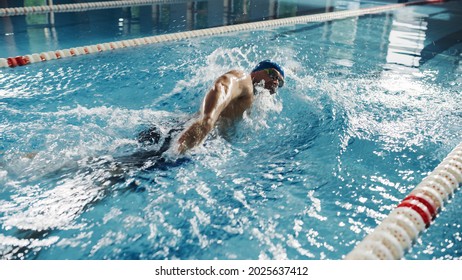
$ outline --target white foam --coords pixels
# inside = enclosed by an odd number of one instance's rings
[[[8,228],[15,227],[19,229],[39,231],[60,228],[65,228],[71,225],[73,221],[83,210],[86,206],[97,198],[101,189],[94,184],[94,175],[90,175],[63,180],[57,187],[38,194],[30,193],[26,196],[20,197],[15,211],[4,217],[3,222],[4,226]]]
[[[8,176],[8,172],[5,170],[0,170],[0,182],[4,181],[7,177]]]

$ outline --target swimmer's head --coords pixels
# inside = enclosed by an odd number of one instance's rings
[[[276,63],[269,60],[266,60],[259,62],[256,67],[251,71],[254,72],[266,69],[270,69],[272,68],[276,70],[281,74],[282,78],[286,77],[285,76],[284,71],[280,65]]]
[[[269,60],[265,60],[258,63],[256,67],[251,72],[255,77],[254,81],[258,83],[259,82],[264,81],[264,87],[269,90],[271,94],[275,93],[278,87],[282,87],[284,84],[284,78],[285,76],[283,68],[278,64]]]

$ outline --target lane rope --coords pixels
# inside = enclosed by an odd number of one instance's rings
[[[34,14],[56,13],[73,12],[79,12],[92,10],[107,9],[121,8],[135,6],[142,6],[160,4],[172,4],[181,3],[192,2],[192,0],[131,0],[129,1],[125,0],[120,1],[92,2],[79,3],[67,4],[60,4],[37,6],[22,7],[0,8],[0,17]],[[199,2],[204,0],[194,0]]]
[[[428,228],[446,202],[451,198],[462,182],[462,142],[449,153],[445,159],[407,195],[387,217],[369,234],[359,243],[355,247],[344,259],[349,260],[397,260],[401,259],[423,231]]]
[[[131,39],[99,44],[45,52],[13,57],[4,58],[0,58],[0,68],[5,67],[12,67],[28,65],[28,64],[53,60],[68,57],[72,57],[124,48],[182,40],[200,37],[218,35],[233,32],[246,31],[298,24],[303,24],[311,22],[323,22],[384,12],[393,10],[413,5],[431,4],[445,2],[445,0],[428,0],[424,1],[419,1],[396,4],[391,4],[382,6],[367,8],[310,15],[248,23],[225,26],[182,32]]]

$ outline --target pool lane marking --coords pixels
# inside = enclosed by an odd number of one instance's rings
[[[121,8],[135,6],[142,6],[160,4],[168,4],[183,3],[190,2],[190,0],[131,0],[129,1],[125,0],[123,1],[90,2],[84,3],[62,4],[46,5],[38,6],[20,7],[0,8],[0,17],[34,14],[56,13],[73,12],[79,12],[93,10],[106,9]],[[198,1],[206,1],[204,0],[195,0]]]
[[[301,24],[311,22],[322,22],[384,12],[413,5],[418,5],[431,4],[445,2],[445,0],[429,0],[425,1],[419,1],[381,6],[354,10],[341,11],[319,14],[310,15],[248,23],[225,26],[182,32],[132,39],[118,41],[112,42],[60,50],[37,53],[21,56],[4,58],[0,58],[0,68],[5,67],[14,67],[27,65],[33,63],[48,61],[63,58],[114,50],[121,48],[133,47],[143,45],[182,40],[200,37],[216,35],[240,31],[246,31],[288,25]]]
[[[381,224],[356,245],[350,253],[346,255],[344,259],[353,260],[388,259],[393,256],[391,259],[401,259],[423,231],[430,226],[432,221],[437,217],[438,213],[445,203],[451,198],[462,183],[462,143],[453,149],[441,163],[408,194],[386,218],[382,220]],[[412,242],[403,242],[400,250],[396,250],[395,244],[404,238],[412,240]],[[392,235],[392,241],[388,234],[386,239],[380,239],[380,236],[385,236],[384,232]],[[386,226],[394,223],[394,229]]]

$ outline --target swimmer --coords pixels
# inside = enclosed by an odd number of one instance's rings
[[[176,150],[179,154],[183,154],[187,151],[201,144],[209,133],[213,128],[219,119],[224,119],[230,121],[236,120],[242,118],[244,112],[251,107],[255,99],[256,87],[262,87],[268,90],[271,94],[275,94],[278,88],[284,86],[284,72],[281,66],[276,63],[269,60],[265,60],[260,62],[249,74],[238,70],[233,70],[224,74],[217,79],[212,89],[204,97],[198,118],[181,132],[177,142]]]
[[[181,126],[171,129],[165,134],[161,132],[159,128],[153,127],[140,133],[137,138],[137,141],[148,146],[153,145],[158,145],[157,149],[142,150],[128,156],[123,156],[117,159],[123,162],[133,164],[137,166],[143,166],[144,162],[149,159],[161,160],[164,153],[172,147],[172,142],[178,139],[174,148],[178,154],[182,154],[191,149],[201,144],[220,118],[225,125],[231,123],[235,120],[242,118],[244,112],[251,107],[255,99],[256,89],[258,86],[264,88],[272,94],[276,93],[278,88],[284,86],[284,71],[281,66],[276,63],[269,60],[263,60],[248,74],[239,70],[232,70],[219,77],[215,82],[213,87],[206,95],[203,100],[198,116],[190,125],[185,128]],[[38,153],[31,153],[24,155],[24,158],[33,159]]]

